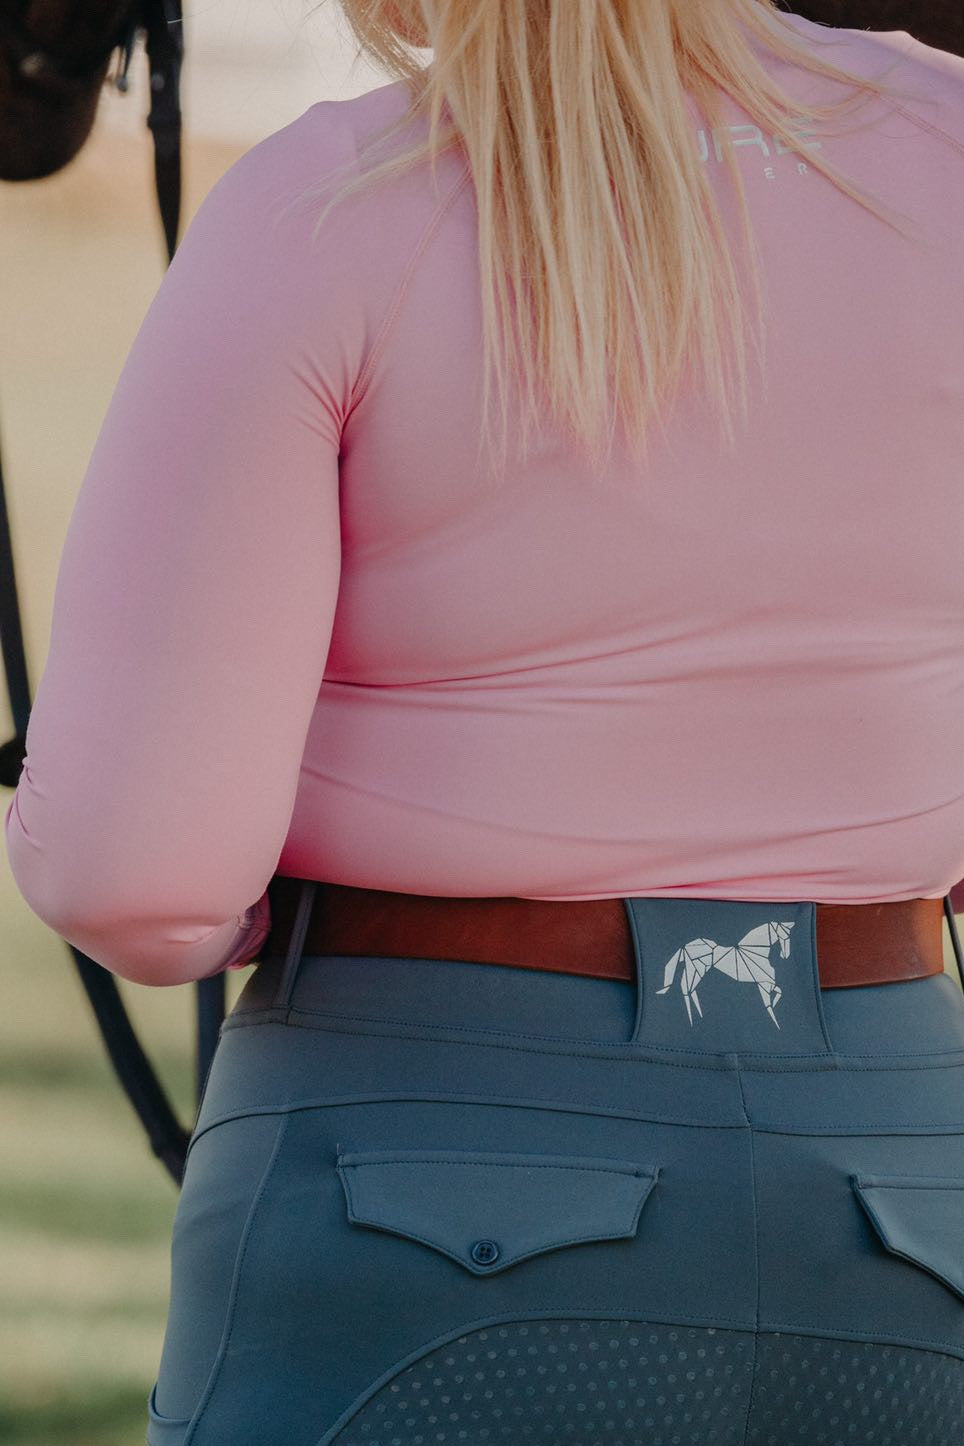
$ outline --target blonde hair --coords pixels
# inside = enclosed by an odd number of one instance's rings
[[[724,156],[739,197],[745,244],[751,251],[761,367],[763,319],[759,261],[734,145],[722,145],[721,92],[726,92],[784,149],[800,151],[802,137],[891,88],[824,62],[770,0],[418,0],[340,0],[360,51],[409,88],[411,103],[403,118],[364,142],[363,153],[428,112],[428,139],[353,177],[325,206],[313,235],[336,202],[429,157],[437,191],[436,157],[451,146],[462,146],[477,198],[483,337],[482,443],[487,441],[493,373],[499,385],[502,425],[499,471],[504,468],[507,442],[507,366],[515,366],[525,385],[524,444],[541,405],[584,449],[596,475],[610,456],[616,416],[623,418],[630,446],[645,456],[649,425],[663,420],[697,342],[708,396],[716,401],[726,446],[735,446],[727,364],[735,363],[742,423],[747,424],[746,331],[739,281],[705,163],[711,147]],[[854,92],[832,105],[805,105],[782,92],[754,52],[754,42],[787,62],[852,86]],[[808,163],[890,226],[882,210],[808,146]],[[711,126],[697,135],[684,101],[687,92]],[[299,198],[315,199],[330,187],[329,177]],[[514,297],[527,324],[508,325]],[[410,52],[424,47],[434,52],[427,66]]]

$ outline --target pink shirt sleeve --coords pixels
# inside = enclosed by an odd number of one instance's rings
[[[71,515],[56,586],[48,655],[29,722],[25,764],[5,820],[8,855],[17,886],[32,910],[68,941],[121,977],[153,985],[191,981],[255,957],[270,925],[266,886],[277,865],[291,818],[306,735],[326,663],[341,568],[338,449],[363,350],[362,326],[340,267],[350,264],[336,223],[311,242],[312,212],[284,210],[301,188],[353,154],[353,141],[329,102],[311,108],[312,146],[292,147],[280,131],[244,155],[214,186],[192,220],[135,337],[97,438]]]

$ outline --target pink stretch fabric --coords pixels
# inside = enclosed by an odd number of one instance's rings
[[[404,87],[391,83],[349,101],[318,103],[232,164],[196,214],[134,340],[82,480],[59,568],[49,652],[30,723],[26,764],[5,821],[10,868],[28,906],[65,938],[120,975],[152,984],[187,981],[256,958],[269,924],[265,887],[274,872],[407,892],[571,899],[657,895],[863,903],[944,894],[964,870],[964,62],[896,33],[829,30],[795,19],[831,59],[877,77],[898,57],[897,80],[917,96],[898,110],[872,102],[853,136],[824,139],[824,153],[857,182],[919,224],[921,240],[905,240],[806,166],[807,149],[783,151],[728,101],[769,294],[767,395],[751,355],[752,427],[728,457],[695,385],[685,390],[645,470],[620,461],[595,489],[577,452],[547,430],[497,494],[474,475],[482,374],[475,195],[458,152],[441,158],[435,194],[428,167],[335,209],[313,246],[312,213],[283,207],[406,107]],[[739,239],[725,166],[693,107],[694,135]],[[779,66],[795,95],[834,100],[837,86]]]

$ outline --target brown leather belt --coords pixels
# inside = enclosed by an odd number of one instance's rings
[[[510,897],[456,898],[398,893],[319,881],[303,949],[303,954],[440,959],[502,964],[629,981],[635,980],[634,954],[626,911],[620,898],[580,901],[549,901]],[[816,948],[820,987],[848,987],[929,977],[943,972],[943,899],[917,898],[911,900],[857,905],[816,903]],[[262,957],[286,953],[303,880],[276,875],[268,886],[273,928],[261,951]]]

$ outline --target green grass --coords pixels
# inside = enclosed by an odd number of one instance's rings
[[[5,868],[0,874],[2,1008],[0,1021],[0,1425],[2,1446],[143,1446],[146,1427],[146,1401],[159,1361],[168,1300],[168,1249],[177,1189],[148,1145],[140,1125],[113,1076],[67,947],[28,910]],[[150,989],[120,984],[139,1033],[185,1125],[193,1116],[194,988]],[[248,974],[241,971],[228,979],[232,998]]]
[[[0,1441],[15,1443],[21,1446],[51,1446],[56,1443],[74,1442],[81,1446],[96,1442],[96,1446],[129,1446],[143,1440],[143,1428],[138,1424],[144,1415],[140,1388],[126,1390],[92,1390],[84,1394],[82,1423],[78,1418],[78,1405],[76,1392],[46,1399],[26,1416],[15,1406],[0,1402]]]

